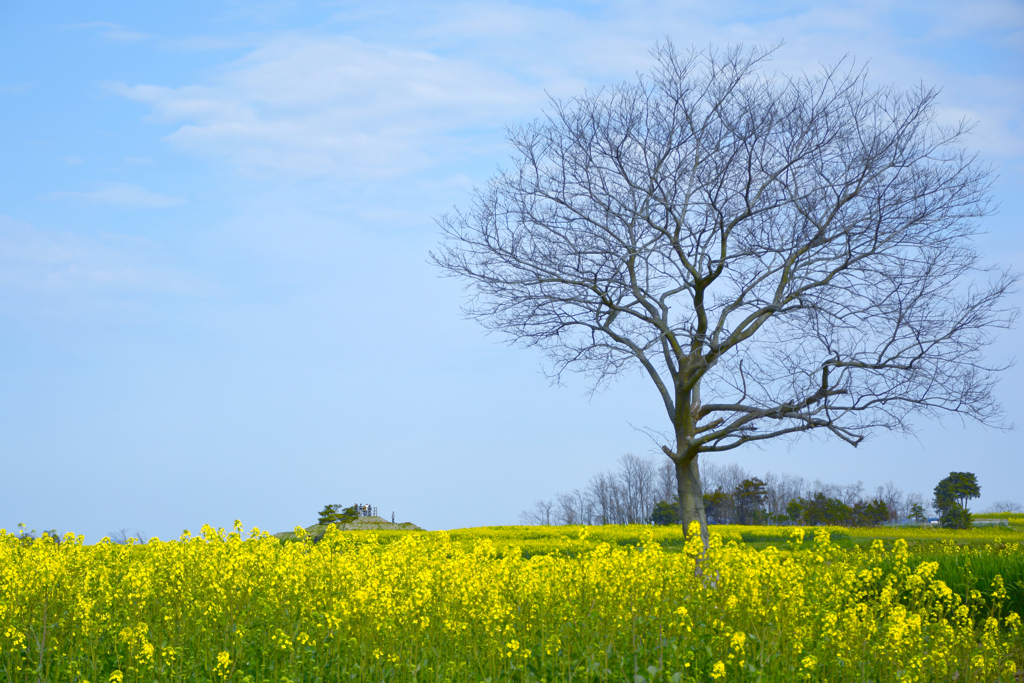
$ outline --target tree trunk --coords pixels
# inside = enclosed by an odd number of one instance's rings
[[[676,462],[676,471],[678,483],[678,493],[679,515],[685,533],[689,534],[689,528],[693,521],[699,522],[701,538],[705,549],[709,546],[709,536],[703,500],[703,495],[698,466],[698,460],[699,456],[695,455],[692,459]]]

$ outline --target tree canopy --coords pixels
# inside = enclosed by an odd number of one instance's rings
[[[327,504],[318,514],[318,524],[322,525],[331,524],[343,524],[353,522],[359,517],[359,513],[355,504],[344,509],[341,504]]]
[[[980,497],[980,488],[975,474],[968,472],[951,472],[949,476],[940,481],[935,488],[933,506],[940,515],[940,524],[945,527],[952,528],[969,528],[972,524],[971,517],[967,509],[967,500]]]

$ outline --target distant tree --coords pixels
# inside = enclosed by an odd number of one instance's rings
[[[894,521],[908,516],[909,502],[910,497],[897,487],[894,482],[890,481],[883,486],[877,487],[874,495],[874,499],[883,501],[886,505],[889,515],[889,519]]]
[[[713,492],[708,494],[703,494],[703,503],[708,522],[712,524],[726,524],[732,521],[732,514],[734,506],[732,496],[719,488]]]
[[[674,468],[657,468],[653,458],[636,456],[628,453],[619,458],[617,471],[602,472],[594,475],[583,489],[575,489],[567,493],[557,493],[552,501],[539,500],[535,502],[533,509],[524,511],[519,515],[523,524],[649,524],[656,503],[661,500],[672,500],[674,496],[674,486],[668,486],[674,476]]]
[[[359,511],[355,505],[342,509],[341,504],[328,504],[319,512],[318,521],[318,525],[335,524],[343,524],[355,521],[359,516]]]
[[[1015,514],[1024,513],[1024,506],[1016,502],[1005,500],[1001,500],[993,503],[988,509],[988,513],[1006,513]]]
[[[804,508],[803,517],[806,524],[814,526],[822,525],[837,526],[844,526],[848,524],[853,516],[853,509],[837,498],[827,496],[819,491],[809,500],[800,501]]]
[[[19,523],[18,528],[19,530],[16,537],[23,546],[29,546],[35,541],[35,529],[29,530],[27,528],[23,523]]]
[[[911,504],[909,512],[909,517],[920,523],[927,521],[924,508],[920,503],[915,502]]]
[[[873,495],[867,495],[863,482],[841,485],[816,480],[809,484],[799,476],[767,473],[763,480],[735,463],[708,462],[702,469],[703,502],[711,524],[788,524],[872,526],[909,517],[926,521],[924,498],[920,493],[904,493],[892,481],[875,489]],[[532,509],[520,514],[522,524],[540,525],[561,524],[586,524],[679,523],[678,515],[667,515],[667,506],[675,502],[671,481],[674,471],[667,462],[656,468],[651,460],[627,454],[619,460],[619,470],[597,473],[584,488],[557,494],[553,500],[537,500]],[[955,477],[944,485],[944,490],[970,494],[971,476]],[[1008,512],[1020,507],[1010,502],[999,502]]]
[[[557,523],[564,525],[577,525],[590,524],[593,516],[592,512],[593,508],[585,492],[576,489],[569,493],[558,493],[555,498]]]
[[[142,544],[146,544],[148,539],[142,532],[137,530],[133,534],[128,528],[122,528],[108,535],[109,540],[113,543],[121,545],[129,545],[137,543]]]
[[[955,503],[941,513],[940,520],[940,524],[943,528],[956,529],[969,529],[973,527],[973,520],[969,510],[957,503]]]
[[[552,525],[552,513],[554,506],[554,502],[550,500],[545,500],[539,499],[534,502],[534,507],[530,510],[523,511],[520,515],[520,521],[524,524],[529,525],[548,526]]]
[[[966,472],[951,472],[949,476],[939,482],[934,491],[935,497],[933,505],[938,512],[949,508],[953,502],[966,509],[968,500],[980,497],[980,487],[974,473]]]
[[[734,490],[733,495],[735,502],[738,520],[740,524],[754,524],[763,518],[763,507],[767,495],[765,482],[755,476],[754,478],[742,481]]]
[[[669,501],[677,499],[677,487],[674,463],[670,460],[664,459],[657,468],[655,487],[655,499],[659,501]]]
[[[889,520],[889,512],[887,503],[879,499],[875,499],[870,501],[859,501],[853,507],[852,523],[857,526],[877,526]]]
[[[804,493],[805,483],[802,477],[786,474],[776,474],[769,472],[762,478],[766,485],[765,509],[779,522],[788,521],[787,506],[791,500],[801,497]]]
[[[795,498],[789,501],[786,508],[786,516],[790,521],[795,523],[800,521],[802,519],[804,511],[804,506],[801,501],[801,499]]]
[[[754,474],[736,463],[721,463],[714,460],[709,460],[701,465],[701,474],[702,488],[704,492],[713,492],[717,490],[728,492],[735,490],[743,480],[752,478]]]
[[[888,508],[888,504],[884,501],[876,499],[868,503],[864,512],[864,519],[869,522],[869,526],[877,526],[886,522],[892,518],[891,512]]]
[[[628,453],[620,458],[619,463],[620,467],[619,478],[623,493],[622,500],[627,524],[643,524],[649,521],[651,512],[656,501],[654,497],[657,488],[658,480],[656,467],[653,460]]]
[[[980,496],[980,488],[974,473],[966,472],[951,472],[949,476],[939,482],[934,491],[933,507],[940,515],[940,524],[945,528],[967,529],[972,526],[971,516],[967,508],[967,501]]]
[[[854,504],[863,499],[864,493],[864,486],[862,480],[857,482],[845,485],[824,483],[819,480],[815,480],[809,487],[810,498],[819,493],[823,494],[826,498],[833,498],[838,500],[851,509]]]
[[[676,524],[679,522],[678,513],[678,505],[664,500],[656,504],[652,513],[652,522],[656,525],[665,525]]]
[[[587,487],[587,495],[593,507],[593,514],[596,524],[613,524],[617,523],[619,508],[620,489],[617,478],[614,474],[602,472],[592,477]]]
[[[915,518],[914,512],[915,506],[921,510],[922,518],[920,521],[926,521],[927,517],[925,513],[926,508],[923,495],[918,493],[911,493],[906,495],[905,504],[906,510],[905,515],[906,517]]]

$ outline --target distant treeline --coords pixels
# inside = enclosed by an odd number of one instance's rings
[[[767,473],[759,478],[737,464],[706,463],[701,466],[705,508],[709,524],[785,524],[867,526],[907,519],[924,520],[925,504],[922,494],[904,492],[891,481],[868,492],[862,482],[847,485],[829,484],[815,479],[812,483],[797,475]],[[668,524],[677,522],[676,476],[673,463],[666,459],[658,466],[653,459],[627,454],[620,458],[618,470],[595,474],[584,488],[557,494],[551,500],[536,500],[532,508],[521,513],[521,522],[529,525]]]

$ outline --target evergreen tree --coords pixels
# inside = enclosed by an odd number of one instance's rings
[[[786,515],[789,520],[795,523],[800,521],[804,512],[804,506],[801,501],[801,499],[794,498],[789,501],[786,508]]]
[[[358,518],[359,514],[355,505],[342,509],[340,504],[329,504],[324,506],[324,509],[319,513],[318,524],[323,525],[335,523],[340,524],[348,523],[354,521]]]
[[[834,526],[847,526],[853,516],[853,510],[839,499],[827,496],[823,493],[817,492],[811,500],[801,500],[804,508],[803,516],[806,524],[813,526],[821,525]]]
[[[756,524],[763,516],[764,503],[767,496],[766,485],[760,478],[755,477],[751,479],[746,479],[737,485],[733,495],[736,505],[739,524]]]
[[[667,525],[679,523],[678,511],[678,507],[677,503],[672,503],[662,500],[657,503],[653,510],[651,518],[654,524],[659,525]]]
[[[918,503],[913,503],[910,508],[910,517],[916,521],[920,523],[927,521],[923,506]]]
[[[889,517],[889,513],[887,503],[878,499],[868,502],[860,501],[856,503],[853,509],[854,515],[853,523],[857,526],[877,526],[887,521]]]
[[[949,476],[939,482],[935,488],[933,506],[940,515],[940,523],[945,528],[966,529],[972,526],[971,516],[966,506],[968,499],[980,497],[980,488],[975,474],[967,472],[951,472]]]
[[[943,512],[940,518],[940,524],[943,528],[956,529],[970,529],[973,525],[972,517],[969,511],[958,503],[954,503],[952,506]]]

